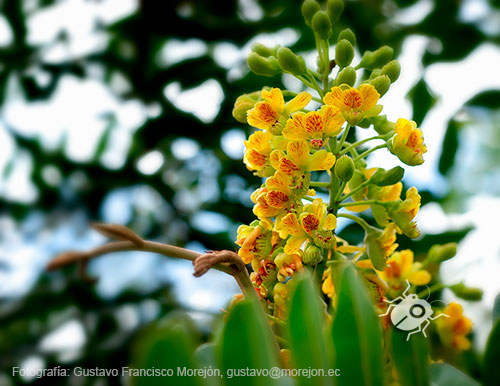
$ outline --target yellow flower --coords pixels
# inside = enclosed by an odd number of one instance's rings
[[[414,219],[418,212],[421,202],[421,198],[416,188],[412,187],[406,191],[406,199],[403,201],[399,200],[399,202],[391,202],[384,205],[390,218],[395,222],[405,235],[411,238],[415,238],[419,236],[420,232],[417,227],[416,223]]]
[[[293,254],[289,255],[285,253],[280,253],[276,256],[274,261],[278,270],[277,279],[281,282],[285,281],[287,277],[294,276],[295,272],[301,270],[303,267],[301,258],[300,254]]]
[[[271,230],[265,222],[254,221],[249,226],[245,225],[240,226],[237,231],[237,239],[236,244],[240,247],[238,254],[246,264],[250,263],[255,258],[261,260],[267,257],[272,250],[273,244],[272,239],[273,239]]]
[[[372,85],[368,84],[362,84],[357,89],[346,85],[333,87],[324,97],[324,102],[328,105],[337,107],[342,113],[346,121],[351,125],[355,125],[362,121],[365,118],[375,116],[381,111],[381,107],[376,105],[380,95]]]
[[[277,223],[276,228],[281,238],[285,240],[288,236],[292,236],[287,241],[284,249],[285,253],[290,254],[296,253],[304,242],[309,239],[316,245],[323,248],[332,248],[336,245],[336,241],[335,237],[331,231],[336,228],[336,217],[330,213],[327,214],[326,205],[319,198],[314,200],[312,204],[304,206],[302,213],[298,216],[294,213],[289,213],[285,216]]]
[[[318,111],[313,111],[306,113],[299,112],[295,114],[288,120],[285,128],[283,131],[283,135],[286,139],[302,141],[304,140],[309,141],[311,147],[317,150],[327,144],[329,136],[337,136],[342,129],[342,125],[345,121],[341,112],[336,108],[329,106],[324,106]]]
[[[330,298],[333,298],[335,294],[335,289],[333,284],[332,275],[332,270],[330,266],[328,269],[324,271],[322,279],[323,279],[322,288],[322,292]]]
[[[395,129],[395,135],[389,143],[389,150],[403,162],[408,165],[413,166],[421,164],[424,162],[423,158],[423,154],[427,152],[427,149],[423,141],[423,136],[421,130],[417,128],[416,122],[401,118],[396,122]]]
[[[387,261],[383,271],[377,271],[379,275],[388,285],[391,292],[391,296],[395,297],[404,291],[407,285],[406,280],[415,285],[425,285],[429,283],[431,279],[431,275],[428,271],[421,269],[421,262],[414,262],[414,253],[410,250],[402,250],[404,251],[394,252]],[[373,268],[373,266],[369,260],[363,260],[356,263],[359,268]]]
[[[471,344],[470,340],[466,337],[470,332],[472,327],[472,321],[463,315],[463,307],[459,304],[453,302],[443,309],[443,313],[450,317],[441,317],[436,319],[437,329],[440,336],[444,343],[454,348],[459,351],[470,349]]]
[[[257,131],[251,135],[245,143],[245,147],[244,162],[248,170],[253,171],[261,172],[270,167],[269,156],[272,150],[271,143],[273,136],[272,134],[267,132]]]
[[[247,117],[247,121],[252,126],[264,130],[270,130],[272,134],[276,135],[280,134],[286,122],[286,119],[293,113],[305,107],[310,101],[312,96],[306,92],[302,92],[285,104],[282,92],[279,88],[273,88],[270,90],[262,90],[262,95],[263,101],[256,103],[253,109],[248,110]]]
[[[366,247],[366,251],[376,269],[383,269],[386,263],[386,258],[392,254],[396,249],[398,245],[395,243],[396,239],[396,226],[393,222],[387,225],[383,231],[377,228],[369,226],[366,230],[366,234],[364,240]]]
[[[287,144],[287,150],[286,154],[280,150],[274,150],[271,154],[271,162],[278,164],[278,170],[287,174],[301,174],[305,172],[324,170],[330,170],[334,164],[336,159],[333,154],[323,149],[310,154],[310,149],[308,143],[305,141],[292,141]]]

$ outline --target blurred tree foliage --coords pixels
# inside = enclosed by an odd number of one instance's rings
[[[103,201],[110,192],[139,184],[147,184],[168,203],[171,211],[165,224],[165,217],[139,214],[127,225],[150,237],[181,245],[190,240],[197,240],[209,249],[234,249],[234,227],[215,234],[190,225],[194,214],[201,210],[216,212],[226,217],[231,224],[247,223],[253,219],[248,198],[249,192],[261,182],[246,170],[242,162],[230,158],[221,148],[221,137],[230,130],[241,126],[231,116],[232,103],[240,94],[259,89],[269,82],[248,72],[243,58],[233,67],[240,67],[244,75],[236,79],[227,76],[229,71],[214,59],[214,53],[221,44],[229,43],[241,50],[256,34],[276,32],[288,28],[295,30],[300,38],[290,47],[295,53],[310,50],[314,45],[311,34],[306,34],[298,0],[222,0],[218,1],[190,0],[152,1],[138,0],[138,11],[111,25],[96,25],[96,32],[106,32],[111,39],[104,49],[56,63],[47,63],[41,59],[41,46],[27,44],[26,1],[5,1],[0,8],[13,30],[13,44],[0,49],[0,103],[5,105],[8,82],[12,75],[18,75],[29,103],[48,100],[63,77],[70,75],[83,79],[91,78],[90,66],[97,65],[103,68],[103,81],[110,84],[113,74],[121,74],[133,87],[118,96],[122,102],[139,99],[146,106],[160,106],[160,114],[148,119],[135,133],[124,165],[116,170],[106,168],[100,160],[102,153],[112,145],[115,117],[108,115],[109,126],[102,136],[95,155],[90,162],[77,162],[68,158],[62,148],[48,151],[39,139],[25,136],[13,127],[7,127],[18,149],[28,151],[35,161],[31,177],[39,192],[37,201],[28,205],[0,199],[0,210],[20,221],[33,210],[41,210],[49,215],[57,210],[70,212],[84,209],[90,219],[100,220]],[[90,286],[77,282],[74,275],[44,275],[24,298],[6,302],[1,308],[0,367],[7,370],[27,356],[38,352],[39,336],[57,326],[51,315],[69,312],[80,320],[87,330],[88,339],[82,354],[70,364],[116,368],[126,364],[130,335],[122,334],[115,341],[110,338],[117,331],[115,310],[122,304],[140,305],[144,300],[164,297],[159,318],[175,307],[163,291],[145,293],[125,293],[112,301],[101,300]],[[435,0],[429,13],[416,24],[398,24],[393,17],[422,1],[396,0],[348,0],[344,15],[335,27],[334,35],[347,26],[356,31],[360,50],[373,49],[385,44],[394,47],[397,55],[407,37],[415,34],[430,37],[437,49],[428,49],[422,59],[423,66],[462,59],[484,42],[498,43],[500,35],[483,32],[479,23],[464,21],[459,15],[464,2],[453,0]],[[175,81],[184,90],[198,86],[208,79],[217,80],[225,96],[213,122],[205,123],[193,115],[177,108],[165,95],[165,85]],[[203,41],[208,46],[205,54],[165,66],[158,65],[157,58],[164,44],[172,39],[183,41],[193,38]],[[436,101],[422,78],[408,94],[413,106],[414,119],[421,122]],[[43,172],[48,165],[56,165],[65,181],[78,172],[86,177],[85,184],[72,187],[70,192],[47,182]],[[152,150],[159,150],[165,158],[162,168],[152,175],[143,175],[137,167],[138,160]],[[172,143],[181,137],[197,141],[202,149],[192,158],[185,161],[174,157]],[[444,141],[456,150],[459,125],[451,121]],[[443,174],[453,166],[455,150],[442,153],[439,167]],[[215,193],[204,199],[204,182],[207,178],[217,180]],[[194,205],[178,205],[178,192],[194,194]],[[461,240],[465,231],[448,234],[433,242],[440,243]],[[33,77],[33,67],[49,74],[49,81],[42,85]],[[33,12],[58,4],[52,0],[39,0]],[[203,176],[203,170],[208,161],[216,173]],[[476,98],[474,105],[487,105],[492,99]],[[284,87],[283,80],[277,77],[271,81],[275,87]],[[352,228],[347,227],[343,236],[355,240]],[[48,367],[56,364],[56,357],[46,356]],[[500,2],[491,0],[489,5],[499,12]],[[248,7],[257,8],[256,18],[248,15]],[[69,38],[61,33],[53,44]],[[423,196],[425,201],[435,199],[430,192]],[[119,383],[117,378],[102,381],[109,384]],[[53,383],[67,384],[68,380],[62,379]],[[426,249],[412,244],[414,251]],[[413,243],[427,243],[425,239]]]

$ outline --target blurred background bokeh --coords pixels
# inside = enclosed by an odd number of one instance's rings
[[[237,96],[269,85],[297,91],[301,86],[291,77],[258,78],[247,70],[245,59],[253,42],[287,45],[315,65],[314,38],[302,20],[299,0],[187,0],[181,1],[109,0],[4,0],[0,9],[0,384],[41,383],[47,379],[11,377],[11,367],[44,368],[56,366],[118,368],[129,363],[130,345],[141,326],[182,310],[188,313],[200,332],[200,340],[206,339],[216,318],[238,289],[230,277],[217,271],[195,280],[190,263],[138,252],[118,253],[93,260],[88,272],[99,280],[94,286],[80,280],[75,266],[53,274],[45,271],[46,262],[61,251],[89,249],[107,240],[88,227],[91,221],[123,224],[147,238],[198,250],[233,249],[237,226],[253,220],[249,195],[261,183],[242,164],[243,142],[250,130],[232,119],[231,110]],[[400,245],[424,254],[434,242],[460,241],[457,258],[443,265],[441,275],[446,283],[461,282],[485,289],[483,302],[463,305],[475,324],[475,350],[482,348],[491,323],[491,305],[500,288],[500,239],[498,235],[500,212],[500,0],[355,0],[346,2],[346,11],[334,30],[350,27],[357,33],[359,52],[386,44],[394,47],[403,69],[401,77],[382,100],[388,119],[411,118],[422,127],[429,151],[424,166],[407,169],[406,183],[422,190],[424,204],[418,219],[424,236],[415,241],[399,239]],[[120,384],[121,379],[79,378],[50,379],[51,384]],[[384,167],[397,164],[394,156],[375,154],[369,162]],[[340,235],[355,242],[360,236],[348,225]],[[371,132],[358,129],[360,139]],[[443,292],[444,299],[452,300],[451,293]]]

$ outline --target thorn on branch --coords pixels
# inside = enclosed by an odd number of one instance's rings
[[[144,246],[144,240],[129,228],[122,225],[116,224],[93,223],[91,225],[93,229],[106,236],[113,239],[119,240],[130,241],[140,247]]]

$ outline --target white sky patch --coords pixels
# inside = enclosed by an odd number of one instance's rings
[[[219,213],[208,211],[199,211],[194,213],[191,219],[191,224],[193,227],[206,233],[213,234],[224,232],[228,230],[230,225],[229,219],[225,216]]]
[[[206,43],[199,39],[191,39],[185,40],[173,39],[169,39],[162,47],[158,53],[156,60],[158,65],[166,67],[185,60],[199,57],[205,55],[207,51],[207,47]]]
[[[159,171],[159,169],[163,166],[164,162],[164,158],[161,152],[154,150],[144,155],[138,160],[137,165],[137,169],[142,173],[146,175],[150,175],[154,174]]]
[[[238,0],[238,14],[242,20],[255,22],[260,20],[265,15],[261,7],[256,0]]]
[[[186,160],[191,158],[195,156],[199,152],[200,148],[199,143],[191,139],[185,138],[178,138],[172,142],[171,146],[171,150],[174,157],[180,160]]]
[[[219,112],[221,104],[224,98],[224,94],[221,85],[214,79],[210,79],[195,87],[182,92],[180,82],[174,82],[167,85],[164,90],[165,97],[177,108],[186,112],[191,113],[205,123],[209,123],[213,121]]]
[[[23,151],[19,151],[16,155],[15,160],[13,164],[12,169],[5,179],[0,179],[0,194],[7,200],[26,204],[34,202],[38,196],[38,191],[31,179],[31,175],[33,170],[33,160],[30,153]]]
[[[63,351],[76,351],[83,347],[85,340],[85,333],[81,322],[74,320],[70,320],[59,327],[55,330],[43,337],[39,345],[41,352],[53,353]]]
[[[30,380],[35,379],[37,372],[45,368],[46,364],[45,360],[39,356],[29,356],[22,361],[20,365],[20,373],[25,375],[20,376],[26,380]]]
[[[411,6],[398,10],[393,17],[394,22],[401,24],[408,25],[413,25],[419,23],[433,11],[434,7],[434,2],[431,0],[420,0]]]
[[[222,149],[226,155],[232,159],[242,159],[244,151],[244,142],[246,139],[246,135],[244,131],[240,129],[231,129],[223,134],[221,138],[221,145]]]
[[[7,19],[4,15],[0,15],[0,47],[6,47],[13,43],[13,33],[9,23]]]

